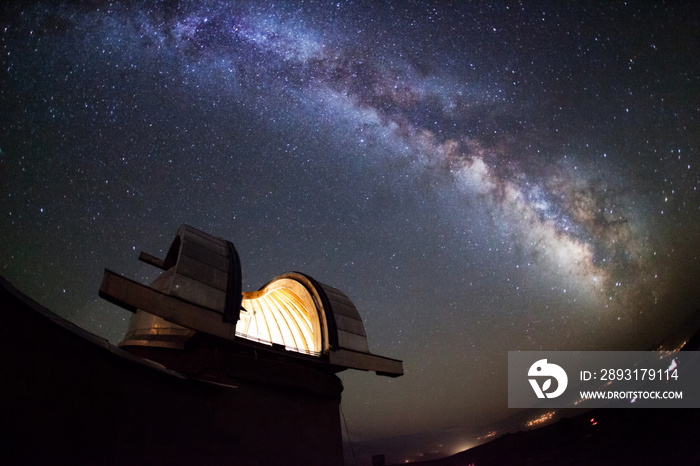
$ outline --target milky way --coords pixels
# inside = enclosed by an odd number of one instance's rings
[[[260,5],[203,1],[127,6],[105,2],[87,6],[45,4],[8,6],[1,23],[0,154],[4,202],[0,218],[2,274],[48,307],[117,342],[129,317],[95,298],[104,266],[149,281],[155,273],[134,260],[139,249],[162,255],[181,222],[234,241],[241,254],[245,284],[251,290],[284,271],[298,269],[347,292],[363,315],[373,352],[405,359],[406,376],[389,381],[362,374],[345,374],[344,408],[350,434],[357,442],[429,432],[450,432],[471,442],[487,424],[506,415],[506,352],[517,349],[647,349],[661,341],[696,309],[698,303],[700,204],[697,145],[700,140],[700,73],[696,58],[699,25],[693,8],[612,6],[557,9],[510,5],[457,5],[356,2]],[[451,440],[443,454],[466,444]],[[407,453],[394,445],[397,462]]]

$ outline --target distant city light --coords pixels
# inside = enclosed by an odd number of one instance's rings
[[[555,411],[551,411],[544,414],[538,417],[527,422],[525,426],[530,427],[537,425],[542,424],[552,419],[555,413]]]

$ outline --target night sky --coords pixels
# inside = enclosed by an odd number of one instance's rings
[[[291,3],[152,2],[148,5],[93,2],[8,3],[0,14],[0,273],[21,290],[59,314],[116,343],[125,332],[130,315],[96,296],[105,266],[148,284],[160,271],[137,261],[140,250],[163,257],[182,222],[233,241],[241,257],[244,291],[253,291],[283,272],[298,270],[345,292],[359,308],[373,353],[403,359],[406,375],[395,380],[353,370],[341,374],[345,386],[342,407],[355,448],[391,437],[446,439],[406,450],[383,451],[392,462],[426,450],[448,454],[475,444],[492,423],[515,413],[507,408],[507,350],[645,350],[654,347],[690,316],[700,303],[700,21],[697,6],[663,6],[659,1],[555,6],[542,3],[315,2]]]

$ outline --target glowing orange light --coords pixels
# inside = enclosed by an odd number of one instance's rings
[[[307,289],[296,280],[285,278],[273,281],[260,291],[249,293],[243,293],[242,308],[239,320],[236,326],[236,333],[244,338],[265,343],[284,345],[287,350],[305,353],[318,354],[323,350],[318,312],[313,298]]]
[[[497,431],[491,431],[477,438],[477,440],[482,440],[493,437],[497,434]]]
[[[526,426],[530,427],[536,425],[544,423],[552,419],[555,413],[553,410],[552,412],[548,412],[544,414],[537,418],[531,420],[526,423]]]

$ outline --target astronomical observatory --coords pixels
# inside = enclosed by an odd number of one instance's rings
[[[241,264],[233,243],[183,224],[178,231],[166,256],[163,260],[142,252],[139,259],[163,271],[149,287],[106,269],[99,292],[100,296],[134,313],[124,340],[116,347],[53,314],[3,281],[0,353],[2,416],[0,423],[0,462],[27,462],[50,459],[58,463],[151,464],[331,465],[344,463],[339,408],[343,386],[335,373],[352,368],[392,377],[403,375],[402,361],[371,354],[361,317],[350,299],[340,291],[299,272],[284,273],[254,292],[241,292]]]

